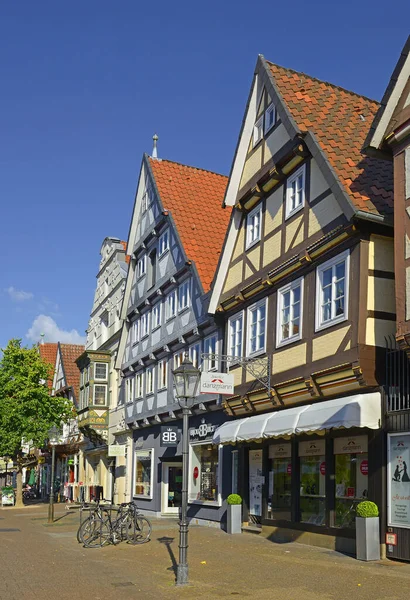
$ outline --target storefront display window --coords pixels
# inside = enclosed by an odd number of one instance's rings
[[[153,465],[153,459],[154,453],[152,449],[148,450],[137,450],[135,453],[135,480],[134,495],[146,498],[152,498],[152,487]]]
[[[325,476],[326,472],[325,451],[325,440],[313,440],[306,442],[299,442],[300,471],[300,518],[301,522],[318,525],[325,525]]]
[[[352,437],[335,438],[334,443],[335,465],[335,526],[339,528],[355,528],[355,508],[358,503],[367,497],[368,485],[368,471],[367,436],[350,436]]]
[[[284,520],[291,520],[291,480],[292,476],[291,463],[291,443],[284,443],[269,446],[269,475],[268,498],[268,518]]]
[[[218,502],[219,498],[218,493],[218,482],[219,476],[218,472],[219,462],[219,448],[209,443],[204,444],[191,444],[190,463],[189,492],[189,502],[193,502],[197,501],[202,502]]]

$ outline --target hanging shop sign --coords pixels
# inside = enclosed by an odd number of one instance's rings
[[[410,431],[409,433],[389,434],[388,437],[388,525],[398,527],[410,529],[410,476],[409,472],[410,466]]]
[[[209,372],[203,372],[201,375],[200,394],[208,394],[212,393],[230,396],[234,395],[234,376],[230,374],[225,373]]]
[[[361,436],[354,436],[339,438],[334,438],[334,454],[351,454],[368,453],[368,438],[365,434]]]
[[[273,444],[269,446],[269,458],[275,459],[276,458],[287,458],[291,457],[291,443],[284,443],[282,444]]]
[[[125,455],[125,445],[120,445],[116,444],[118,445],[109,445],[108,448],[108,457],[124,457]]]
[[[174,447],[178,446],[179,438],[178,426],[161,426],[160,443],[160,447]]]
[[[299,457],[310,456],[321,456],[325,455],[325,440],[313,440],[311,441],[299,442]]]
[[[201,440],[212,436],[216,428],[216,425],[213,425],[206,422],[203,418],[200,425],[196,428],[190,428],[190,437],[192,441],[196,439]]]

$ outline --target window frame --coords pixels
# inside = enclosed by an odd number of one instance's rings
[[[257,244],[261,239],[262,225],[262,202],[256,206],[247,214],[246,219],[246,251],[252,247]],[[259,230],[258,237],[250,240],[251,230],[252,232],[250,220],[255,217],[258,212],[259,214]],[[254,224],[252,226],[254,229]]]
[[[146,396],[155,394],[154,393],[155,388],[154,385],[155,369],[155,365],[151,365],[146,368],[145,374],[146,372]]]
[[[200,369],[202,364],[201,353],[202,355],[201,348],[201,340],[190,345],[188,350],[188,354],[189,358],[195,367],[196,368]]]
[[[108,400],[108,385],[106,384],[102,384],[98,383],[100,384],[94,384],[93,387],[93,406],[108,406],[107,402]],[[96,401],[96,394],[95,394],[97,386],[105,389],[105,400],[104,404],[97,404]]]
[[[133,477],[133,487],[132,489],[133,497],[137,498],[150,499],[152,500],[153,496],[153,490],[154,474],[155,466],[154,457],[155,455],[154,448],[148,448],[140,449],[134,448],[134,454]],[[142,453],[146,456],[147,451],[150,453],[150,461],[151,465],[150,470],[149,494],[136,494],[135,491],[137,482],[136,481],[137,462],[138,458],[137,455]]]
[[[135,398],[135,376],[132,376],[127,378],[125,383],[126,389],[126,403],[129,403],[128,404],[133,402]]]
[[[177,313],[181,313],[185,311],[190,308],[191,292],[191,285],[190,287],[191,279],[189,278],[183,281],[178,287],[177,302]],[[180,291],[186,289],[186,304],[182,306],[180,300],[181,300]]]
[[[203,350],[204,354],[213,354],[217,355],[218,353],[218,336],[216,332],[212,334],[211,334],[204,338],[203,346]],[[210,367],[208,363],[209,359],[204,359],[202,362],[204,371],[207,372],[218,371],[218,367],[219,361],[217,358],[215,361],[216,364],[214,366]],[[215,338],[215,351],[214,353],[206,351],[206,348],[208,341],[212,339]]]
[[[158,245],[158,257],[159,259],[163,257],[169,250],[170,244],[170,232],[169,228],[166,228],[162,233],[159,238]],[[164,248],[163,245],[164,239],[166,239],[166,245]]]
[[[285,214],[285,219],[289,218],[304,208],[306,200],[306,163],[303,163],[300,167],[295,170],[287,179],[286,184],[286,191]],[[290,206],[290,196],[292,189],[292,185],[300,176],[302,174],[302,199],[301,203],[292,209]]]
[[[162,321],[162,301],[160,301],[155,304],[154,304],[152,308],[151,327],[151,331],[153,331],[161,327]],[[155,316],[158,312],[158,320],[155,319]]]
[[[348,318],[349,292],[350,257],[350,250],[348,249],[316,267],[316,283],[315,306],[315,332],[317,332],[347,320]],[[345,262],[345,286],[344,295],[345,299],[344,306],[344,313],[325,322],[321,322],[322,278],[321,276],[324,271],[332,267],[332,288],[331,311],[332,313],[334,300],[333,293],[335,283],[334,280],[333,268],[343,261]]]
[[[137,399],[142,399],[144,396],[144,371],[141,371],[136,373],[135,378],[135,394],[134,398]]]
[[[263,138],[264,134],[264,112],[260,117],[256,119],[255,123],[254,123],[252,135],[252,147],[255,148],[260,142]]]
[[[108,363],[104,362],[99,362],[99,361],[94,363],[94,381],[101,381],[105,382],[108,381],[108,374],[109,370],[108,367]],[[105,370],[105,378],[97,377],[97,371],[96,366],[98,365],[105,365],[106,369]]]
[[[269,104],[264,113],[264,135],[266,135],[274,126],[276,122],[276,108],[273,102]],[[273,119],[272,123],[268,126],[267,125],[267,117],[268,113],[273,113]]]
[[[149,310],[141,314],[140,321],[140,339],[141,341],[149,336],[150,332],[150,317],[151,311]],[[143,329],[143,325],[145,326]]]
[[[175,288],[167,295],[166,300],[166,321],[168,321],[176,317],[177,313],[178,293],[178,288]],[[174,312],[170,315],[169,309],[171,296],[175,297],[174,298]]]
[[[162,390],[166,390],[168,387],[168,358],[163,358],[158,361],[157,378],[157,392]],[[164,378],[165,380],[165,386],[164,383]]]
[[[216,472],[217,492],[217,500],[194,500],[189,498],[193,496],[193,478],[190,477],[188,483],[188,504],[195,504],[218,507],[222,506],[222,472],[223,450],[223,445],[217,445],[218,457],[218,464]],[[199,441],[190,443],[189,448],[189,466],[190,472],[192,471],[193,455],[196,447],[210,445],[210,441]]]
[[[241,311],[231,316],[228,320],[228,340],[227,338],[228,355],[235,356],[239,358],[243,357],[244,353],[244,334],[245,326],[244,328],[245,320],[245,314],[244,310]],[[241,355],[234,354],[232,350],[231,337],[231,327],[234,322],[239,320],[240,318],[242,322],[241,329],[241,339],[240,343],[241,347]],[[236,364],[237,360],[235,362],[230,364]]]
[[[146,274],[147,270],[147,256],[145,252],[137,261],[137,279],[139,280],[143,278]]]
[[[259,301],[253,304],[247,308],[247,315],[246,338],[246,356],[248,357],[260,355],[266,353],[267,323],[267,296]],[[252,352],[250,350],[250,345],[251,341],[250,334],[251,321],[250,316],[253,311],[258,309],[258,308],[263,305],[265,306],[265,315],[264,322],[265,320],[264,335],[264,344],[263,348],[259,348]],[[257,337],[261,334],[257,333]]]
[[[278,289],[277,294],[277,308],[276,331],[276,347],[279,348],[302,339],[303,317],[303,312],[304,276],[297,279]],[[282,324],[281,320],[282,312],[282,302],[284,294],[288,292],[291,292],[298,287],[300,287],[300,304],[299,327],[299,333],[291,336],[285,339],[282,339]],[[293,312],[292,310],[293,304],[290,304],[290,321],[292,320]]]
[[[137,344],[140,340],[140,319],[138,318],[133,321],[132,325],[131,342],[133,346]]]

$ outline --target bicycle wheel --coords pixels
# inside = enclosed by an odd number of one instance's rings
[[[83,541],[84,547],[93,548],[102,547],[110,542],[111,536],[111,532],[108,520],[95,519],[95,520],[92,524],[91,522],[89,527],[83,534]]]
[[[80,525],[77,531],[77,541],[80,543],[84,543],[84,539],[88,539],[92,532],[95,526],[96,520],[92,517],[90,516],[84,520]]]
[[[145,543],[149,541],[152,529],[152,526],[149,520],[146,517],[138,516],[128,523],[127,532],[127,538],[129,543],[134,544],[140,544]]]

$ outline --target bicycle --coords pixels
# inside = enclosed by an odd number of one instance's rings
[[[130,543],[134,545],[144,543],[149,541],[152,529],[151,524],[148,519],[140,514],[134,502],[130,502],[121,504],[118,509],[102,507],[100,513],[94,512],[93,519],[85,526],[87,539],[84,540],[84,546],[89,548],[102,547],[110,543],[115,545],[126,539]],[[119,515],[112,521],[111,510],[117,510]]]
[[[84,544],[88,540],[90,539],[103,516],[102,509],[104,508],[100,506],[100,499],[97,499],[95,503],[91,503],[83,502],[80,507],[80,525],[77,531],[77,541]],[[82,514],[84,510],[89,511],[89,515],[86,519],[82,520]]]

